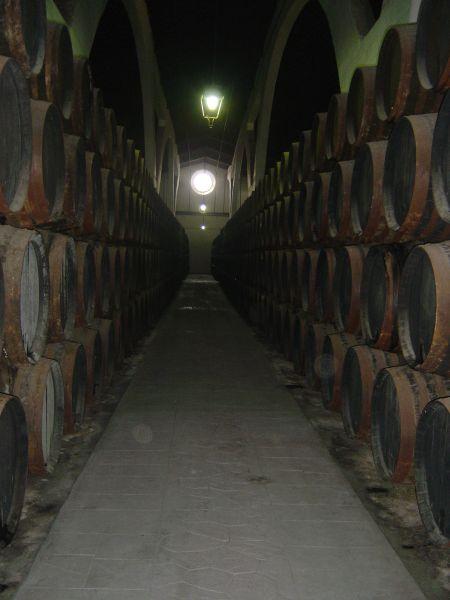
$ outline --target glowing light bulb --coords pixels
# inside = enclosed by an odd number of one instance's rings
[[[203,224],[199,227],[203,230],[207,229],[206,228],[206,225]]]
[[[199,208],[201,212],[206,212],[207,208],[206,203],[205,205],[204,203],[200,205]]]
[[[218,96],[214,95],[208,95],[205,100],[206,100],[206,104],[208,109],[212,111],[217,110],[218,106],[219,106],[220,100]]]

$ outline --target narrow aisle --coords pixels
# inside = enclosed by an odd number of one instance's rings
[[[62,509],[17,599],[26,600],[377,600],[420,599],[424,597],[360,501],[287,390],[280,385],[260,343],[227,302],[215,281],[200,278],[187,280],[173,306],[163,318],[137,372],[103,436]]]

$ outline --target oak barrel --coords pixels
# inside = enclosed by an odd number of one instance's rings
[[[0,487],[1,491],[0,510],[0,547],[10,543],[18,526],[24,501],[28,466],[28,439],[26,417],[21,402],[17,397],[5,394],[0,394]]]
[[[435,372],[450,378],[450,298],[448,287],[450,279],[450,241],[438,244],[427,244],[415,247],[408,256],[402,272],[399,297],[399,333],[402,352],[408,362],[420,370]]]
[[[28,467],[31,474],[41,475],[52,472],[59,458],[63,432],[64,418],[64,386],[61,370],[57,362],[43,357],[34,365],[24,365],[18,368],[14,382],[14,394],[21,400],[26,416],[28,435]]]
[[[450,471],[449,467],[450,453],[450,396],[431,402],[423,411],[418,424],[415,451],[415,474],[416,496],[422,520],[433,542],[443,545],[450,546]]]
[[[403,482],[411,473],[413,465],[417,422],[422,411],[428,403],[434,399],[447,396],[450,391],[450,382],[441,377],[427,373],[421,373],[407,366],[400,366],[382,370],[378,374],[374,383],[372,398],[371,435],[372,452],[375,464],[381,476],[396,482]]]
[[[46,344],[49,313],[49,267],[44,245],[41,235],[33,231],[2,225],[0,229],[0,260],[2,264],[6,293],[4,299],[4,347],[9,358],[14,364],[18,364],[38,361]]]
[[[344,361],[342,379],[342,418],[345,430],[349,436],[354,437],[366,438],[370,429],[371,417],[371,406],[373,386],[377,375],[382,369],[399,365],[404,363],[401,357],[397,354],[375,349],[365,345],[359,345],[348,348]]]

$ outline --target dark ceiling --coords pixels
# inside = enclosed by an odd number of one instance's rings
[[[151,24],[163,87],[175,128],[178,146],[182,161],[193,158],[205,148],[210,158],[217,158],[220,151],[222,160],[230,163],[237,136],[253,85],[267,32],[278,0],[226,0],[147,0]],[[212,85],[219,86],[225,97],[222,116],[211,130],[201,114],[200,99],[203,90]]]
[[[147,0],[162,83],[175,129],[177,143],[182,161],[206,156],[227,163],[231,162],[237,136],[255,79],[265,40],[277,2],[273,0],[258,2],[202,0]],[[269,164],[278,159],[281,151],[288,148],[301,130],[309,128],[314,112],[326,110],[331,94],[340,89],[333,46],[327,20],[318,0],[309,0],[292,30],[282,59],[274,97],[268,151]],[[126,126],[129,134],[143,148],[143,115],[139,71],[132,30],[122,0],[110,0],[100,22],[90,56],[95,84],[104,90],[105,104],[114,108],[119,121]],[[225,96],[223,114],[211,130],[201,115],[200,97],[203,90],[212,84],[220,87]]]

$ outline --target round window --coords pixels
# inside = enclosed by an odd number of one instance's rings
[[[191,180],[191,185],[193,190],[198,194],[203,195],[207,195],[211,193],[214,189],[216,184],[216,179],[212,172],[203,169],[197,171],[192,175]]]

